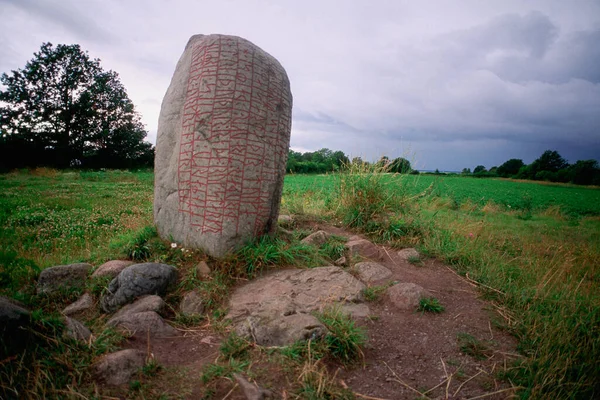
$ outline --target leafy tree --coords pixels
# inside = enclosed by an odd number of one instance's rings
[[[389,167],[389,172],[406,174],[404,173],[410,173],[412,170],[410,162],[406,159],[401,157],[394,159],[391,163]]]
[[[25,64],[25,68],[0,75],[0,80],[6,89],[0,92],[0,166],[7,168],[26,166],[48,165],[60,168],[77,165],[88,167],[133,167],[143,162],[151,163],[153,159],[153,147],[143,141],[147,134],[134,107],[116,73],[112,71],[103,71],[97,58],[93,60],[77,45],[59,45],[55,47],[50,43],[44,43],[38,53],[34,53],[34,58]]]
[[[501,165],[497,168],[497,172],[499,176],[506,177],[513,176],[518,174],[520,169],[525,165],[521,159],[510,159]]]
[[[471,173],[471,172],[470,168],[463,168],[463,170],[461,172],[462,175],[470,175]]]
[[[473,171],[473,174],[476,174],[488,172],[487,171],[484,165],[477,165]]]
[[[559,170],[567,168],[569,165],[565,159],[556,151],[547,150],[536,160],[531,164],[534,164],[536,171],[543,171],[558,172]]]
[[[597,160],[579,160],[574,164],[569,167],[569,174],[571,177],[571,182],[576,184],[585,185],[596,185],[600,184],[600,168]]]

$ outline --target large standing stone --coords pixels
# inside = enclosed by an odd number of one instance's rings
[[[165,293],[169,285],[175,282],[177,278],[177,271],[175,267],[169,265],[156,263],[144,263],[132,265],[126,268],[115,278],[108,284],[108,293],[103,296],[101,303],[103,310],[107,312],[113,312],[121,306],[130,302],[140,296],[150,294],[156,294],[161,295]]]
[[[273,231],[276,227],[291,130],[292,97],[286,72],[277,60],[247,40],[235,36],[215,35],[195,35],[190,39],[178,64],[162,104],[158,127],[155,164],[155,192],[154,211],[155,223],[162,238],[171,238],[187,247],[201,248],[213,256],[220,257],[241,246],[253,237]]]

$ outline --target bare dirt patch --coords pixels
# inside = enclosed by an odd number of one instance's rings
[[[377,261],[392,272],[391,278],[370,285],[386,285],[392,282],[409,282],[423,286],[444,308],[444,312],[436,313],[397,309],[384,294],[377,300],[368,303],[371,310],[370,318],[358,320],[358,324],[367,330],[368,340],[361,363],[348,367],[330,363],[326,366],[338,384],[354,392],[357,398],[378,399],[470,399],[475,398],[498,399],[510,398],[515,394],[509,383],[500,380],[498,375],[516,359],[516,339],[494,325],[493,320],[502,320],[490,304],[480,298],[476,287],[437,260],[427,259],[414,265],[397,255],[397,250],[381,247],[383,256]],[[246,399],[241,389],[233,379],[224,378],[213,384],[209,392],[200,380],[202,368],[216,360],[219,354],[219,346],[225,335],[214,332],[209,323],[186,330],[181,337],[149,340],[143,337],[131,338],[127,347],[148,351],[169,374],[178,379],[162,379],[163,393],[177,394],[182,398]],[[262,387],[271,390],[274,398],[296,398],[293,387],[297,382],[297,376],[267,350],[253,347],[251,361],[245,372]],[[321,224],[318,228],[339,236],[351,237],[353,233]],[[178,387],[187,389],[177,392]]]

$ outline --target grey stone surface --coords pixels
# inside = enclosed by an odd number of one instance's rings
[[[116,312],[108,323],[110,324],[111,320],[120,318],[127,314],[132,314],[149,311],[153,311],[159,314],[163,313],[166,307],[166,303],[164,301],[160,296],[154,295],[146,295],[139,298],[132,303],[126,305]]]
[[[64,335],[75,340],[83,342],[88,342],[92,336],[92,334],[90,330],[78,320],[69,317],[65,317],[65,326]]]
[[[394,306],[399,309],[404,310],[409,310],[417,308],[422,297],[428,297],[428,292],[422,287],[413,283],[399,283],[387,289],[387,295]]]
[[[378,260],[382,258],[382,252],[378,246],[367,240],[361,238],[353,237],[346,243],[346,247],[349,251],[351,255],[358,255],[364,258],[374,260]]]
[[[75,288],[80,288],[84,286],[89,272],[92,268],[91,264],[83,263],[78,263],[76,264],[62,265],[49,268],[42,271],[38,279],[37,288],[37,293],[50,294],[56,292],[62,289]]]
[[[414,258],[415,259],[420,258],[420,254],[419,253],[416,249],[412,248],[401,249],[397,254],[402,260],[407,261]]]
[[[319,246],[327,242],[329,235],[324,231],[320,230],[318,231],[313,233],[301,240],[302,243],[310,244],[312,245]]]
[[[131,261],[121,260],[111,260],[101,265],[96,269],[92,275],[92,277],[103,277],[107,276],[111,278],[115,277],[124,269],[129,266],[135,263]]]
[[[328,332],[325,326],[313,315],[302,313],[278,316],[267,313],[255,314],[247,318],[236,326],[236,333],[242,337],[254,340],[258,344],[264,346],[284,346],[292,344],[300,340],[315,340],[322,337]]]
[[[278,224],[283,227],[291,228],[293,226],[294,220],[292,216],[288,215],[279,215],[278,220]]]
[[[144,263],[132,265],[126,268],[115,278],[110,283],[108,287],[108,293],[103,296],[101,300],[101,305],[104,311],[109,312],[113,312],[121,306],[130,302],[140,296],[148,294],[164,294],[169,286],[175,282],[177,278],[177,271],[175,267],[169,265],[156,263]]]
[[[178,336],[179,332],[164,321],[160,315],[153,311],[144,311],[146,312],[128,313],[116,318],[112,318],[108,323],[108,325],[133,335],[144,336],[148,334],[153,337],[167,337]]]
[[[195,291],[190,291],[185,294],[182,299],[180,305],[180,313],[187,315],[201,315],[204,310],[204,301],[202,297]]]
[[[359,279],[364,282],[367,283],[378,281],[390,278],[392,276],[392,272],[387,268],[380,264],[375,262],[359,262],[353,267],[357,274]]]
[[[235,36],[215,35],[194,35],[190,39],[179,61],[162,104],[159,120],[156,145],[154,218],[160,237],[171,238],[186,247],[202,249],[214,257],[220,257],[242,246],[253,237],[273,231],[276,227],[291,130],[292,97],[286,72],[277,60],[247,40]]]
[[[96,380],[112,386],[116,386],[128,383],[134,374],[145,365],[145,360],[146,356],[143,351],[131,349],[127,349],[103,356],[93,367]]]
[[[250,383],[245,377],[238,373],[234,373],[233,376],[236,381],[241,388],[247,400],[259,400],[270,399],[273,394],[269,391],[264,389],[255,384]]]
[[[348,263],[349,265],[347,258],[344,256],[343,256],[335,260],[334,264],[337,266],[344,267],[348,267]]]
[[[84,293],[78,300],[71,304],[66,307],[62,312],[63,314],[68,316],[77,314],[85,311],[93,307],[94,303],[92,296],[88,293]]]
[[[321,309],[329,304],[343,304],[362,302],[362,291],[366,286],[340,267],[329,266],[302,270],[290,270],[278,271],[253,281],[236,289],[230,298],[228,318],[232,320],[238,333],[265,345],[285,345],[297,340],[323,334],[325,329],[310,313]],[[360,313],[366,312],[361,308]]]

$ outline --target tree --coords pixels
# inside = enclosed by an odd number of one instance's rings
[[[526,164],[520,159],[510,159],[498,167],[497,172],[499,176],[506,177],[513,176],[518,174],[520,169]]]
[[[596,160],[579,160],[574,164],[569,167],[569,174],[572,182],[576,184],[585,185],[600,184],[600,168]]]
[[[567,168],[569,165],[565,159],[556,151],[547,150],[536,160],[531,164],[534,164],[536,171],[541,171],[558,172],[559,170]]]
[[[410,162],[406,159],[401,157],[398,157],[392,161],[388,169],[390,171],[389,172],[405,174],[411,172],[412,170]]]
[[[487,172],[486,167],[482,165],[477,165],[473,171],[473,174],[483,173]]]
[[[462,175],[471,175],[471,171],[470,168],[463,168],[463,170],[461,172]]]
[[[55,47],[50,43],[44,43],[38,53],[21,69],[0,75],[0,80],[6,89],[0,92],[0,165],[6,168],[45,165],[62,168],[75,165],[90,167],[131,167],[153,160],[153,146],[143,141],[147,134],[134,107],[116,73],[112,71],[103,71],[97,58],[93,60],[77,45],[59,45]]]

